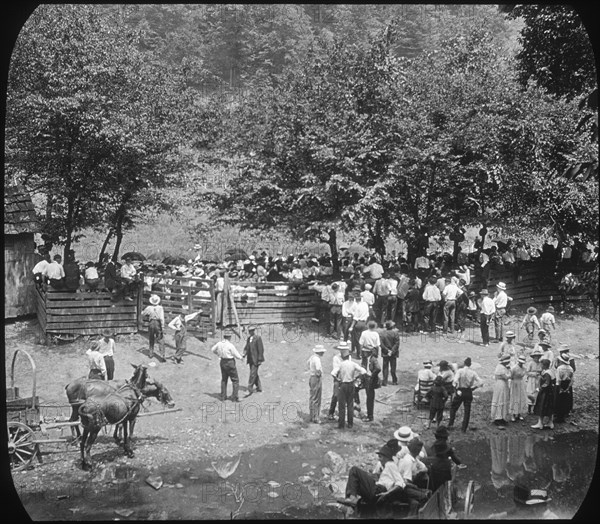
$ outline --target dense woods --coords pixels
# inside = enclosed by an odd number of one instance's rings
[[[326,242],[335,253],[339,233],[383,254],[388,238],[406,240],[412,250],[420,234],[445,235],[468,225],[500,226],[511,235],[530,230],[591,240],[598,237],[597,83],[592,46],[578,14],[567,6],[474,5],[158,5],[41,5],[28,18],[14,47],[8,75],[4,182],[19,181],[41,200],[45,237],[68,250],[85,229],[101,231],[117,256],[126,231],[161,210],[180,216],[192,243],[232,225],[259,235],[277,234]]]

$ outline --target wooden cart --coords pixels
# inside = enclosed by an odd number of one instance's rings
[[[71,439],[63,437],[59,438],[37,438],[40,433],[44,436],[48,430],[78,425],[80,422],[69,422],[66,413],[70,413],[72,407],[68,404],[40,404],[36,391],[36,365],[31,355],[23,349],[17,349],[13,356],[11,366],[11,386],[6,391],[8,446],[9,459],[12,471],[18,471],[28,467],[36,457],[41,462],[40,444],[69,443]],[[28,397],[20,397],[19,388],[15,386],[15,363],[20,352],[29,359],[32,371],[32,394]],[[48,412],[55,409],[60,414],[54,417],[48,416]]]

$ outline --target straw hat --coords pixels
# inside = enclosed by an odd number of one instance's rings
[[[315,353],[322,354],[326,352],[326,348],[322,345],[317,345],[313,348],[313,352]]]
[[[478,293],[481,295],[489,295],[489,294],[488,290],[484,288],[485,289],[483,289]]]
[[[398,441],[403,443],[407,443],[413,438],[414,434],[409,426],[403,426],[394,432],[394,436]]]
[[[504,282],[500,282],[495,286],[499,289],[502,290],[506,290],[506,284]]]
[[[150,304],[155,306],[159,304],[160,302],[160,297],[157,295],[153,295],[155,294],[151,295],[149,300]]]
[[[518,358],[518,362],[524,364],[526,361],[526,357],[524,356],[519,356]]]
[[[569,364],[569,355],[564,355],[566,354],[562,353],[557,357],[557,360],[565,364]]]
[[[431,360],[426,360],[428,361],[424,361],[423,364],[424,367],[429,367],[430,369],[433,365],[433,364]]]
[[[537,309],[534,307],[530,307],[527,309],[527,313],[531,314],[535,314],[537,313]]]
[[[532,358],[534,356],[539,356],[543,355],[543,351],[538,347],[537,346],[531,354]]]
[[[503,355],[499,358],[499,362],[501,363],[505,363],[510,361],[510,355]]]
[[[514,338],[516,336],[514,332],[512,331],[507,331],[505,335],[506,338]]]
[[[553,313],[555,311],[554,307],[550,305],[546,309],[547,312]]]
[[[548,349],[552,347],[549,341],[548,341],[543,340],[538,343],[541,346],[546,346]]]
[[[101,334],[104,337],[112,337],[113,334],[112,333],[110,329],[106,328],[103,328],[105,329],[102,329]]]
[[[341,341],[335,349],[342,350],[349,350],[351,349],[350,346],[347,341]]]

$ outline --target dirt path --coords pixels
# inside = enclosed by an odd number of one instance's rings
[[[135,469],[137,480],[154,471],[164,476],[166,485],[186,490],[186,483],[175,480],[185,477],[188,483],[200,482],[190,471],[211,469],[210,462],[219,457],[260,454],[239,469],[257,480],[296,480],[305,467],[327,480],[328,472],[320,473],[328,464],[324,457],[328,450],[336,451],[350,464],[371,464],[373,451],[400,426],[409,423],[429,445],[433,440],[433,430],[423,430],[424,413],[402,413],[399,406],[409,403],[417,372],[424,358],[460,362],[469,355],[473,360],[473,366],[486,385],[476,392],[472,415],[473,432],[454,432],[452,439],[456,444],[486,437],[500,431],[489,422],[489,410],[497,347],[481,348],[479,330],[474,326],[461,337],[445,338],[422,335],[404,336],[401,341],[398,369],[400,384],[376,390],[375,423],[357,422],[352,430],[338,431],[336,423],[324,420],[321,425],[307,424],[308,398],[308,376],[305,365],[315,343],[324,343],[328,350],[324,357],[323,413],[328,407],[332,385],[329,376],[335,351],[333,340],[320,338],[313,324],[285,329],[281,326],[263,326],[262,334],[265,345],[265,362],[260,371],[264,392],[244,398],[249,368],[238,361],[242,403],[219,402],[220,376],[218,359],[209,351],[216,339],[203,341],[190,337],[183,365],[160,363],[148,371],[169,388],[181,412],[139,419],[134,435],[135,457],[127,460],[108,434],[100,435],[91,453],[98,466],[91,472],[82,471],[77,451],[44,454],[44,465],[14,475],[14,483],[22,500],[35,500],[36,494],[51,487],[53,495],[85,484],[95,491],[128,484],[127,473],[124,480],[115,473],[115,467]],[[36,321],[8,324],[5,330],[7,386],[10,380],[10,361],[15,348],[24,348],[33,355],[37,366],[38,394],[43,401],[66,403],[64,387],[69,381],[86,374],[85,341],[50,347],[36,345]],[[577,425],[565,424],[555,429],[555,434],[585,430],[598,431],[598,322],[584,318],[561,318],[556,342],[569,342],[576,359],[575,409],[571,420]],[[130,363],[148,362],[146,338],[139,334],[117,339],[115,378],[130,378]],[[223,517],[236,506],[233,498],[229,504],[181,513],[193,518]],[[29,395],[31,375],[24,359],[17,367],[17,383],[23,396]],[[533,418],[529,416],[524,423],[510,424],[505,433],[530,434]],[[140,507],[144,505],[142,500],[122,490],[118,503]],[[159,506],[149,497],[145,515],[160,518]],[[68,509],[62,508],[59,518],[83,518],[82,514]],[[174,353],[172,336],[167,335],[167,355]],[[181,509],[181,503],[174,495],[168,507]],[[142,482],[139,493],[155,492]],[[111,475],[101,474],[107,465],[112,467]],[[234,338],[233,342],[242,350],[243,342]],[[212,471],[211,482],[220,481]],[[156,402],[148,409],[160,409]]]

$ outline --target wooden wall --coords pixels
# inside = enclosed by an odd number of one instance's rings
[[[71,293],[50,289],[45,293],[35,289],[38,320],[45,334],[95,335],[100,333],[102,329],[107,328],[114,334],[124,334],[137,332],[137,302],[124,301],[116,303],[111,302],[110,293],[105,291],[89,293],[85,292]]]
[[[187,325],[188,331],[197,332],[205,336],[216,331],[214,309],[215,311],[215,300],[214,281],[210,279],[202,279],[189,277],[178,277],[179,284],[168,285],[164,290],[147,291],[143,292],[138,314],[138,326],[140,330],[147,330],[148,322],[140,316],[144,308],[150,304],[149,299],[152,294],[159,296],[165,313],[165,320],[167,325],[180,311],[187,315],[201,310],[199,315]]]
[[[34,253],[35,247],[33,232],[16,235],[4,235],[5,300],[5,319],[36,313],[36,300],[33,292],[35,287],[32,271],[40,257]]]

